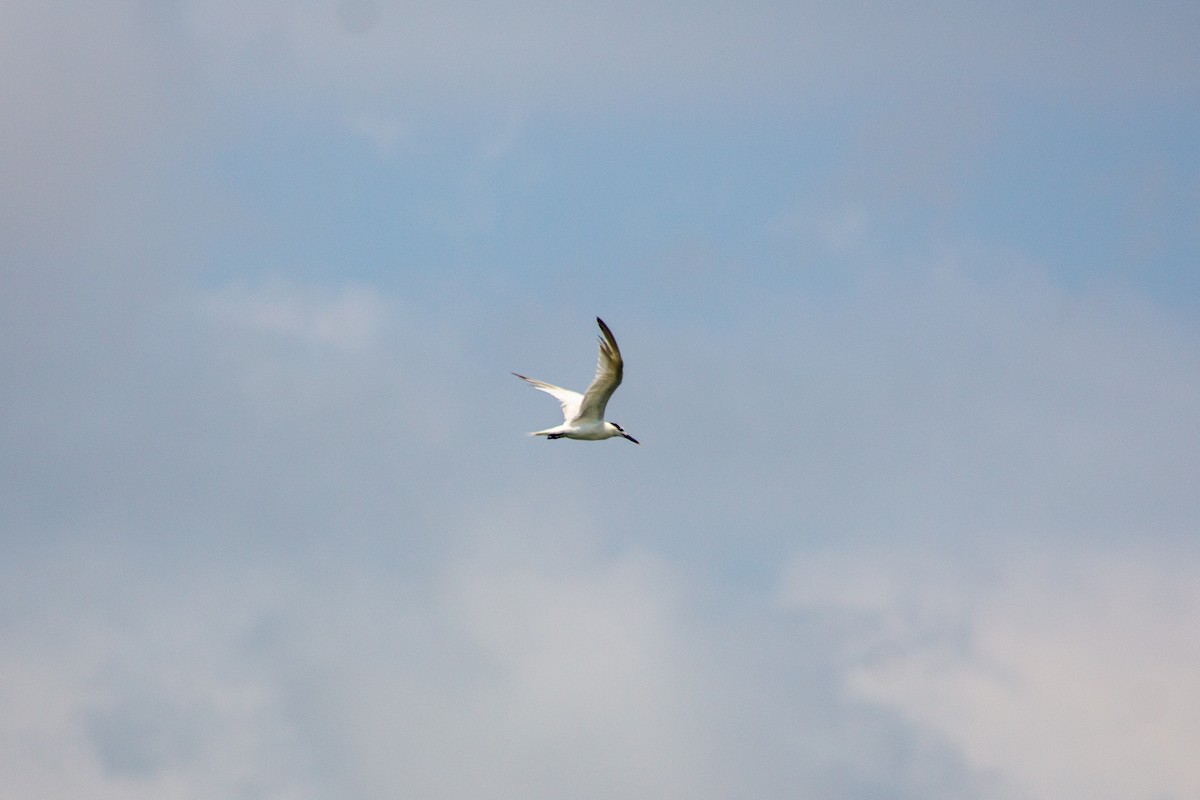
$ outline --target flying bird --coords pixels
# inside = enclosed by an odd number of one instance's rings
[[[518,374],[512,373],[536,388],[553,396],[561,403],[565,421],[561,425],[530,433],[534,436],[544,436],[549,439],[567,438],[585,440],[601,440],[619,436],[639,445],[638,440],[626,433],[620,425],[604,420],[605,407],[623,379],[623,360],[616,341],[607,325],[598,316],[596,320],[603,335],[599,339],[599,353],[595,377],[586,391],[582,394]]]

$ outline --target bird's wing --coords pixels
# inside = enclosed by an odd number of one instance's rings
[[[583,396],[575,420],[579,421],[594,420],[602,420],[607,403],[621,382],[623,375],[623,360],[616,341],[607,325],[597,316],[597,322],[603,335],[599,338],[599,353],[595,377]]]
[[[579,408],[585,397],[577,392],[550,384],[515,373],[511,373],[534,387],[555,397],[561,403],[565,421],[570,421],[579,414]]]

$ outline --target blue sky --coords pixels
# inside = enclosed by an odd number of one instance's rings
[[[1200,792],[1199,731],[1200,409],[1200,11],[1186,3],[971,7],[959,4],[403,4],[372,0],[315,2],[17,3],[0,11],[0,242],[0,487],[0,794],[51,798],[596,797],[1192,798]],[[644,444],[545,442],[523,434],[555,422],[556,404],[508,375],[512,370],[573,387],[590,379],[597,314],[611,325],[627,358],[626,380],[608,412]]]

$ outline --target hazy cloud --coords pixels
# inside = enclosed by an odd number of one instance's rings
[[[798,96],[828,99],[864,91],[962,92],[969,88],[1027,88],[1091,102],[1149,92],[1171,96],[1197,89],[1197,66],[1186,33],[1198,23],[1194,11],[1178,3],[1143,10],[1117,3],[1008,11],[958,8],[944,3],[822,6],[807,4],[665,4],[649,8],[628,2],[592,8],[531,3],[420,7],[388,2],[231,5],[212,2],[189,6],[186,22],[231,77],[239,74],[264,89],[290,85],[321,93],[342,92],[361,97],[389,93],[403,102],[429,103],[431,96],[577,105],[678,102],[773,102]]]

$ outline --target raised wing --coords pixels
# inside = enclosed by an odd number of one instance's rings
[[[582,401],[573,420],[568,414],[568,421],[602,420],[607,403],[621,382],[623,375],[623,360],[616,341],[608,326],[598,316],[597,321],[602,333],[599,342],[599,351],[596,374],[592,382],[582,397]]]
[[[577,392],[550,384],[515,373],[511,373],[534,387],[555,397],[561,403],[565,421],[570,421],[574,418],[578,417],[581,404],[585,397]]]

